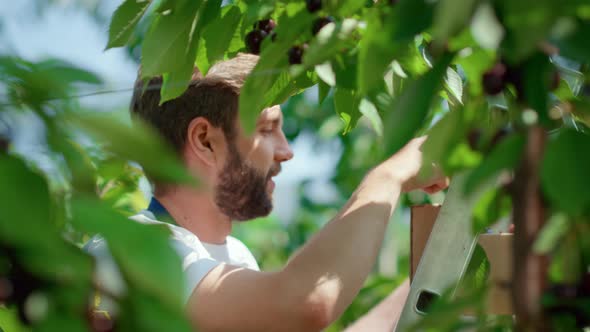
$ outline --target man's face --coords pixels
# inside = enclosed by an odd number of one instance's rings
[[[258,119],[255,133],[247,138],[240,128],[234,141],[228,142],[227,157],[223,168],[219,171],[217,184],[215,190],[215,201],[222,212],[234,220],[243,221],[267,215],[272,211],[272,195],[275,185],[272,177],[278,174],[281,168],[281,163],[292,158],[293,154],[282,130],[283,117],[279,105],[263,110]]]

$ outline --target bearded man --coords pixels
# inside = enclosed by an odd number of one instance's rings
[[[148,223],[167,222],[172,232],[171,242],[182,259],[186,282],[185,289],[186,313],[198,331],[318,331],[324,329],[341,315],[358,293],[376,261],[387,226],[401,193],[418,188],[433,193],[447,186],[447,179],[441,176],[419,182],[417,177],[422,161],[421,146],[425,138],[414,139],[397,153],[371,170],[337,215],[291,257],[284,267],[277,271],[260,271],[255,259],[244,244],[231,236],[232,223],[268,215],[272,211],[273,178],[281,171],[281,164],[293,158],[293,153],[282,130],[283,116],[279,105],[262,110],[257,120],[255,132],[247,136],[238,121],[238,100],[241,87],[259,59],[256,55],[240,54],[235,58],[215,64],[204,78],[196,69],[184,95],[160,105],[160,89],[135,90],[131,107],[132,114],[148,122],[175,148],[187,168],[201,182],[198,187],[155,183],[154,194],[148,209],[133,217],[137,221]],[[394,326],[408,291],[407,282],[348,329],[360,331],[390,331]],[[88,244],[89,251],[95,253],[106,250],[104,241],[98,240]],[[161,77],[149,81],[149,87],[161,85]]]

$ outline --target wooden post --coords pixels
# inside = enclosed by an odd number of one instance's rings
[[[541,297],[546,285],[547,267],[548,266],[546,257],[534,254],[532,250],[533,244],[545,221],[545,210],[540,185],[540,170],[546,138],[546,132],[541,126],[534,126],[527,131],[527,139],[521,163],[516,172],[512,188],[513,206],[513,218],[515,226],[514,234],[513,285],[513,306],[516,315],[518,331],[544,331],[550,329],[544,318],[541,303]]]

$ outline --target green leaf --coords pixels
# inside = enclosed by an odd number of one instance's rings
[[[393,154],[406,144],[415,134],[418,129],[424,124],[423,122],[441,86],[446,70],[453,58],[453,54],[445,54],[434,66],[431,70],[416,80],[410,83],[400,96],[395,101],[394,107],[387,111],[384,122],[385,144],[387,154]]]
[[[206,0],[202,6],[199,9],[197,25],[193,33],[197,33],[198,36],[202,35],[204,29],[213,23],[218,21],[220,17],[221,11],[222,0]]]
[[[199,51],[197,59],[197,63],[202,74],[206,75],[210,67],[218,61],[223,59],[226,52],[229,48],[232,40],[234,36],[239,29],[242,17],[242,13],[238,6],[232,5],[223,8],[222,17],[214,21],[205,28],[202,34],[202,39],[199,45]]]
[[[339,114],[345,125],[343,132],[343,135],[345,135],[356,126],[356,124],[361,115],[359,109],[360,99],[356,92],[357,91],[346,89],[340,88],[336,88],[334,95],[334,101],[335,111]]]
[[[432,127],[428,132],[428,136],[422,147],[423,154],[425,159],[424,164],[429,165],[433,163],[440,165],[444,165],[445,158],[450,155],[452,148],[462,139],[465,130],[462,118],[462,109],[449,112]],[[425,171],[429,170],[431,168],[425,168]]]
[[[467,143],[463,142],[458,142],[451,150],[449,154],[444,159],[442,164],[443,168],[447,174],[452,174],[459,171],[467,169],[471,169],[481,164],[482,158],[481,153],[472,150]]]
[[[95,74],[89,71],[77,67],[72,64],[62,60],[54,59],[49,59],[37,63],[35,67],[38,71],[50,76],[54,75],[55,79],[65,84],[70,84],[78,82],[92,84],[101,84],[102,80]]]
[[[0,200],[2,204],[2,222],[0,222],[0,242],[10,245],[15,251],[18,258],[29,271],[45,279],[60,282],[89,282],[91,275],[91,263],[89,258],[82,254],[78,248],[66,243],[55,224],[54,213],[55,206],[51,203],[48,185],[45,179],[39,174],[33,171],[21,160],[15,157],[3,154],[0,158],[0,186]]]
[[[112,152],[125,159],[135,161],[141,164],[145,171],[151,176],[163,181],[192,184],[196,184],[196,180],[188,173],[175,153],[153,129],[138,121],[134,124],[133,128],[112,118],[93,114],[71,113],[65,115],[65,120],[84,130],[100,142],[106,145],[108,151]]]
[[[48,186],[46,180],[39,174],[30,170],[28,166],[20,159],[7,155],[0,155],[0,200],[2,204],[2,222],[0,222],[0,237],[4,243],[9,243],[17,248],[24,247],[34,248],[38,241],[42,248],[44,243],[48,242],[51,234],[57,234],[52,226]],[[25,221],[29,227],[23,228],[18,226]]]
[[[567,2],[563,4],[552,0],[520,1],[503,0],[495,2],[495,6],[502,15],[502,21],[506,30],[506,34],[501,46],[504,51],[503,54],[508,61],[512,63],[517,63],[525,59],[536,51],[540,42],[544,40],[549,34],[552,27],[557,19],[567,11],[568,7]]]
[[[574,228],[571,228],[562,241],[559,242],[556,249],[553,253],[548,273],[550,280],[556,283],[576,284],[579,280],[579,277],[585,272],[586,267],[582,265],[581,252],[579,246],[579,235]]]
[[[367,27],[360,42],[358,77],[358,83],[361,94],[365,94],[379,85],[387,68],[397,54],[406,50],[405,46],[411,43],[416,35],[431,25],[434,5],[430,2],[422,0],[401,0],[392,11],[375,8],[366,12],[365,20]]]
[[[570,102],[573,106],[571,111],[579,121],[583,122],[586,126],[590,127],[590,98],[583,98],[576,100],[570,100]]]
[[[12,308],[4,306],[0,307],[0,325],[4,331],[9,332],[29,332],[32,330],[28,328],[20,321],[16,308]]]
[[[187,88],[190,82],[193,72],[194,66],[192,62],[186,62],[183,67],[171,71],[171,72],[163,74],[163,80],[160,93],[160,101],[159,106],[168,101],[178,97],[182,95]]]
[[[161,0],[161,1],[156,10],[156,12],[161,13],[172,12],[181,9],[184,5],[187,0]]]
[[[481,48],[473,47],[471,53],[465,56],[459,55],[456,62],[463,70],[465,73],[469,94],[473,96],[479,96],[483,93],[482,84],[482,76],[485,71],[492,67],[495,61],[495,55],[491,52],[485,50]]]
[[[268,103],[277,100],[275,94],[282,89],[272,89],[279,79],[284,77],[284,72],[288,67],[286,52],[301,33],[308,29],[314,17],[301,4],[298,11],[290,16],[287,12],[279,21],[280,21],[276,28],[277,37],[275,41],[262,50],[259,61],[245,82],[240,94],[239,105],[240,122],[246,133],[250,133],[254,130],[255,124],[255,120],[263,109],[273,105]]]
[[[102,81],[93,73],[80,69],[60,60],[52,59],[46,60],[36,63],[31,62],[18,58],[5,56],[0,58],[0,77],[6,85],[8,96],[11,102],[18,106],[25,104],[36,110],[49,101],[68,97],[75,83],[85,83],[96,84]]]
[[[548,113],[548,95],[553,67],[550,63],[547,55],[541,53],[537,53],[526,61],[523,66],[524,75],[523,79],[524,83],[524,96],[530,106],[538,115],[540,123],[545,124],[550,124],[551,122]]]
[[[457,72],[453,69],[449,67],[446,74],[445,81],[445,88],[449,93],[450,100],[449,100],[452,105],[459,105],[463,104],[462,100],[463,92],[463,83],[461,78]]]
[[[339,55],[335,57],[332,61],[332,68],[336,76],[336,86],[344,88],[356,90],[357,88],[357,73],[358,69],[357,62],[357,57],[354,52],[350,52],[343,55]]]
[[[431,26],[433,20],[434,10],[434,4],[429,1],[421,0],[400,0],[398,4],[395,7],[395,15],[386,17],[386,24],[390,31],[393,38],[393,42],[402,41],[411,41],[418,34]]]
[[[583,62],[587,62],[590,61],[590,48],[587,42],[587,37],[590,33],[590,22],[581,20],[577,22],[577,29],[572,33],[561,39],[555,41],[556,45],[559,49],[560,55]]]
[[[185,317],[186,317],[181,310],[169,308],[161,303],[158,298],[142,290],[132,290],[132,294],[128,299],[127,304],[131,314],[138,312],[142,314],[132,314],[123,319],[132,319],[131,323],[136,327],[132,330],[151,332],[170,331],[188,332],[194,331]]]
[[[545,194],[553,204],[564,211],[573,215],[577,215],[588,209],[590,205],[590,176],[588,176],[588,170],[590,170],[590,138],[588,135],[570,130],[565,130],[560,132],[557,138],[548,142],[544,156],[541,172],[541,178],[543,190]]]
[[[159,14],[155,19],[146,35],[145,40],[142,46],[142,77],[153,77],[164,73],[177,72],[185,68],[187,61],[194,62],[196,46],[195,40],[198,41],[198,33],[195,29],[198,18],[198,11],[202,1],[188,1],[182,9],[167,15]]]
[[[318,80],[316,75],[312,72],[306,72],[295,77],[291,76],[288,72],[285,72],[280,74],[278,78],[267,92],[265,98],[265,105],[278,105],[283,103],[290,97],[297,94],[310,87],[316,84]]]
[[[77,197],[72,200],[71,206],[73,215],[72,222],[76,227],[92,234],[98,233],[106,239],[110,251],[129,285],[143,290],[157,296],[157,300],[162,302],[170,308],[180,308],[182,303],[184,284],[180,258],[171,246],[170,239],[170,229],[165,225],[146,225],[131,220],[112,210],[101,202],[94,199],[83,197]]]
[[[470,28],[471,33],[474,39],[483,49],[496,50],[500,44],[505,34],[504,28],[497,18],[492,5],[486,2],[482,2],[479,6],[474,14]]]
[[[500,171],[508,169],[514,169],[521,160],[525,142],[526,142],[525,137],[518,134],[514,134],[505,138],[498,143],[479,165],[469,176],[465,184],[465,193],[470,194],[482,183],[493,176],[497,175]]]
[[[329,95],[331,88],[329,85],[320,80],[318,83],[318,104],[321,104],[326,98]]]
[[[321,80],[323,82],[330,87],[336,85],[336,77],[334,71],[330,62],[326,62],[322,64],[320,64],[315,66],[315,70],[317,74]]]
[[[557,245],[563,238],[567,233],[570,227],[569,226],[567,215],[561,213],[557,213],[552,215],[546,223],[535,241],[533,248],[533,252],[540,254],[549,254]]]
[[[355,19],[346,19],[337,24],[333,23],[329,23],[320,30],[315,39],[313,39],[303,57],[303,63],[308,69],[315,65],[323,63],[328,60],[336,54],[340,52],[344,45],[349,42],[350,37],[357,27],[358,23]]]
[[[266,18],[275,10],[275,6],[278,1],[270,0],[247,0],[239,3],[244,7],[246,7],[244,20],[244,24],[249,27],[250,27],[256,22],[262,19]]]
[[[443,45],[451,37],[460,31],[463,30],[470,21],[477,0],[440,0],[437,5],[434,14],[433,31],[433,38],[435,42]]]
[[[367,99],[363,98],[360,103],[359,108],[361,114],[368,118],[375,132],[379,137],[383,136],[383,125],[381,117],[379,114],[377,109],[374,104]]]
[[[109,39],[106,48],[107,49],[124,46],[129,40],[134,29],[149,6],[152,0],[137,1],[139,0],[125,0],[117,9],[113,14],[109,28]]]
[[[347,17],[352,15],[356,13],[366,5],[366,1],[362,0],[335,0],[331,1],[325,1],[326,5],[326,10],[329,12],[342,17]]]
[[[512,207],[511,201],[509,197],[504,195],[499,189],[495,188],[484,193],[476,204],[473,209],[473,224],[473,231],[475,234],[483,232],[488,227],[499,221],[502,218],[510,214]]]
[[[220,11],[221,0],[208,0],[199,9],[189,35],[189,42],[188,53],[178,61],[183,65],[173,69],[168,73],[163,75],[163,85],[161,91],[161,95],[160,104],[180,96],[187,88],[193,73],[195,59],[201,32],[204,28],[208,24],[217,17]]]
[[[53,147],[62,152],[63,157],[67,164],[71,175],[71,185],[78,190],[90,192],[96,190],[96,169],[84,148],[73,140],[63,137],[63,132],[54,131],[50,131],[50,140],[54,141]]]
[[[45,332],[60,331],[83,332],[88,331],[88,322],[80,315],[75,315],[70,312],[63,312],[59,313],[51,314],[48,317],[40,322],[35,326],[34,331]]]
[[[458,289],[459,293],[461,292],[461,289],[480,289],[485,288],[488,284],[488,280],[490,272],[490,264],[485,251],[480,244],[477,244],[472,255],[467,267],[463,278],[460,282]]]
[[[367,22],[367,26],[359,43],[358,68],[358,84],[361,94],[365,94],[378,85],[387,67],[395,55],[394,51],[395,47],[389,43],[387,33],[385,30],[384,23],[381,18],[381,13],[375,8],[368,10],[363,21]]]

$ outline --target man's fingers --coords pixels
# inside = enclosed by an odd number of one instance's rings
[[[435,183],[435,184],[424,187],[422,190],[429,194],[433,194],[437,192],[447,188],[449,186],[450,180],[448,177],[444,177]]]
[[[444,177],[441,183],[442,189],[447,189],[450,184],[450,178],[448,177]]]

